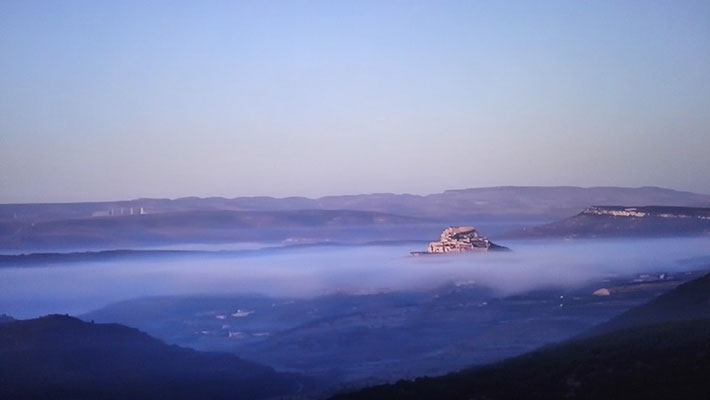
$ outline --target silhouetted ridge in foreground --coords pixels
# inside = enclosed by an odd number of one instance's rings
[[[231,354],[199,352],[167,344],[135,329],[116,324],[92,324],[67,316],[52,315],[36,319],[17,321],[0,324],[0,398],[8,399],[250,399],[295,394],[308,388],[305,380],[295,375],[274,372],[271,368],[243,360]]]
[[[620,331],[592,338],[549,347],[493,365],[466,370],[440,377],[424,378],[368,388],[358,392],[336,396],[336,399],[517,399],[690,399],[710,398],[710,320],[698,320],[662,324]]]

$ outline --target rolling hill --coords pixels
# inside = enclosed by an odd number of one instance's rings
[[[106,217],[94,217],[34,222],[7,222],[0,231],[0,248],[12,249],[77,247],[84,248],[107,246],[137,246],[151,244],[228,242],[282,240],[296,236],[307,230],[310,234],[327,229],[337,229],[367,227],[371,228],[417,224],[427,222],[416,218],[376,212],[344,210],[245,211],[215,210],[199,210],[139,215],[130,215]]]
[[[710,208],[657,206],[592,206],[571,217],[547,224],[510,233],[508,237],[532,238],[537,237],[568,237],[573,238],[580,237],[584,238],[595,237],[663,237],[693,235],[710,235]]]
[[[587,339],[544,348],[538,351],[491,365],[433,378],[419,378],[413,381],[400,381],[395,384],[376,386],[352,393],[335,396],[338,400],[419,399],[563,399],[700,399],[710,397],[710,384],[707,379],[710,373],[710,319],[661,324],[619,331]]]
[[[8,322],[0,325],[0,399],[205,399],[252,399],[295,394],[307,389],[310,382],[296,375],[279,373],[270,368],[244,360],[229,354],[199,352],[175,346],[170,346],[135,329],[116,324],[100,324],[88,323],[68,316],[52,315],[36,319]]]
[[[710,372],[710,273],[701,278],[685,283],[644,305],[632,309],[570,341],[545,347],[525,355],[486,366],[473,368],[439,377],[425,377],[410,381],[400,381],[394,384],[376,386],[335,396],[338,400],[375,399],[555,399],[560,398],[583,399],[690,399],[710,397],[710,383],[706,378]]]
[[[582,335],[584,338],[624,329],[667,322],[703,319],[710,319],[710,273],[702,277],[680,285],[673,290],[661,295],[645,304],[631,309],[592,329]]]

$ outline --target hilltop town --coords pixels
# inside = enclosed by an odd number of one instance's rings
[[[492,243],[488,238],[480,236],[475,228],[470,226],[453,226],[447,228],[441,233],[439,241],[434,241],[429,243],[425,252],[412,252],[413,255],[450,253],[471,252],[476,252],[494,250],[507,250],[507,248]]]
[[[597,215],[619,217],[642,218],[646,217],[667,218],[692,218],[706,220],[710,220],[710,208],[684,207],[654,206],[635,207],[613,206],[591,206],[582,211],[582,215]]]
[[[703,235],[710,235],[710,208],[661,206],[591,206],[574,216],[540,226],[527,229],[508,235],[508,237],[610,237],[615,236],[638,237],[647,237],[651,236],[662,237]]]

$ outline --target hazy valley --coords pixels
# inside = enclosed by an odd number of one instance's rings
[[[94,205],[35,205],[3,222],[5,229],[0,244],[6,249],[0,257],[0,303],[4,314],[23,319],[49,314],[70,314],[92,323],[117,323],[138,329],[167,343],[201,351],[226,353],[289,375],[263,379],[285,379],[282,394],[321,397],[366,386],[425,376],[436,376],[471,366],[492,363],[581,335],[666,291],[710,271],[707,208],[645,207],[646,201],[690,202],[703,206],[703,196],[650,188],[646,189],[603,189],[610,202],[641,193],[651,197],[623,206],[588,204],[561,219],[547,211],[519,213],[514,205],[506,218],[487,208],[474,209],[475,197],[465,200],[473,212],[435,215],[421,211],[407,215],[381,211],[336,209],[264,210],[204,209],[204,205],[217,206],[213,198],[158,202],[164,205],[181,204],[182,210],[164,208],[136,214],[137,205],[125,215],[66,218],[72,213],[90,211]],[[449,225],[471,225],[488,238],[512,251],[416,256]],[[577,189],[501,188],[493,192],[533,193],[541,204],[554,196],[557,205],[575,202],[558,198],[558,193]],[[199,394],[204,384],[191,378],[185,392]],[[379,196],[354,196],[369,199],[372,209],[386,209]],[[43,329],[68,329],[69,319]],[[213,396],[233,390],[219,383]],[[152,378],[140,383],[148,388],[159,381]]]
[[[326,399],[479,400],[690,400],[710,398],[710,82],[710,1],[461,1],[457,0],[373,1],[291,0],[285,1],[66,1],[0,1],[0,400],[322,400]]]

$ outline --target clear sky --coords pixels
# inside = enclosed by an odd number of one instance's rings
[[[152,197],[270,195],[278,196],[386,192],[430,193],[452,188],[504,185],[655,185],[710,194],[710,1],[598,1],[252,1],[18,1],[0,0],[0,202],[28,202],[101,200]]]

